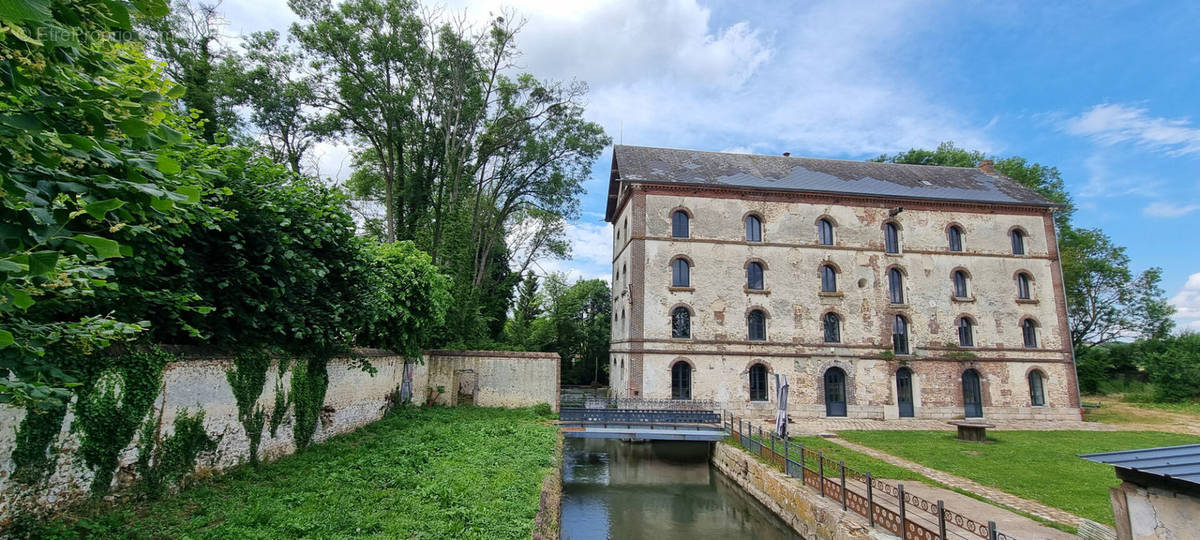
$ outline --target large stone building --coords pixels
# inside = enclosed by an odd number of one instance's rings
[[[610,358],[613,393],[621,397],[712,399],[741,414],[769,414],[777,406],[772,374],[789,375],[789,412],[795,416],[844,416],[866,418],[1079,418],[1079,405],[1051,202],[993,170],[987,161],[976,169],[615,146],[605,220],[613,224],[613,320]]]

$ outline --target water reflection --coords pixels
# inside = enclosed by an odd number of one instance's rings
[[[609,439],[566,439],[564,451],[564,494],[562,506],[562,537],[569,540],[647,538],[657,540],[719,538],[774,539],[797,538],[786,525],[709,464],[707,444],[661,441],[642,443],[626,443]]]

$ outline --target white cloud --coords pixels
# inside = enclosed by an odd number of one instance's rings
[[[1155,197],[1159,195],[1162,182],[1153,178],[1149,178],[1139,174],[1121,174],[1114,171],[1117,167],[1111,164],[1111,158],[1105,154],[1097,153],[1084,160],[1084,167],[1087,172],[1087,180],[1077,191],[1078,196],[1082,198],[1126,197],[1130,196]]]
[[[1200,154],[1200,128],[1194,127],[1188,118],[1170,118],[1150,116],[1148,108],[1142,106],[1106,103],[1097,105],[1078,116],[1069,118],[1062,123],[1062,127],[1067,133],[1088,137],[1102,144],[1132,143],[1147,149],[1175,156],[1190,154]]]
[[[1190,275],[1181,290],[1168,301],[1176,308],[1176,317],[1183,319],[1200,319],[1200,271]]]
[[[1176,218],[1184,216],[1190,213],[1200,211],[1200,204],[1178,204],[1167,202],[1154,202],[1143,208],[1143,212],[1146,216],[1165,218]]]

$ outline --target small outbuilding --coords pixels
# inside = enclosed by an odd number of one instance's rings
[[[1117,476],[1122,484],[1109,490],[1114,512],[1117,536],[1121,540],[1156,540],[1200,538],[1200,444],[1185,445],[1079,455],[1083,459],[1113,465]]]

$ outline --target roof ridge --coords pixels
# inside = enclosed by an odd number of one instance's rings
[[[956,170],[974,170],[982,172],[977,166],[965,167],[942,165],[900,163],[885,161],[862,160],[808,156],[782,155],[732,152],[705,150],[665,147],[617,144],[613,148],[619,147],[690,152],[696,152],[714,154],[760,157],[787,159],[801,159],[831,161],[860,164],[875,164],[904,167],[936,168]]]

